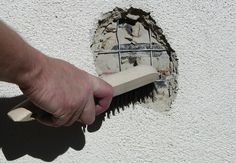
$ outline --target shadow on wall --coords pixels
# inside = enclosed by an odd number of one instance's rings
[[[0,98],[0,144],[0,148],[2,148],[3,153],[7,160],[14,160],[19,158],[27,154],[33,157],[41,159],[45,161],[52,161],[58,156],[66,152],[68,149],[70,147],[76,150],[82,150],[85,144],[85,138],[82,126],[78,123],[70,127],[53,128],[42,125],[36,121],[21,123],[15,123],[8,118],[7,113],[11,108],[23,100],[24,98],[22,95],[17,97],[9,98]]]
[[[70,147],[76,150],[82,150],[85,145],[85,136],[84,134],[85,130],[85,126],[77,123],[69,127],[63,127],[57,128],[45,126],[41,124],[36,121],[17,123],[8,118],[7,113],[16,105],[25,100],[25,96],[16,96],[18,97],[6,98],[0,98],[0,147],[7,160],[14,160],[19,158],[27,154],[33,157],[41,159],[48,162],[52,161],[60,155],[66,152],[68,149]],[[115,115],[115,112],[119,113],[120,109],[124,110],[124,107],[119,109],[119,108],[110,107],[107,111],[100,115],[96,117],[95,122],[91,125],[87,127],[87,132],[94,132],[98,131],[101,127],[105,117],[110,118],[110,116]]]

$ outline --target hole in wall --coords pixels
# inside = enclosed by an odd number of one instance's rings
[[[171,47],[163,33],[162,29],[157,25],[155,20],[151,17],[150,13],[136,8],[122,9],[117,7],[112,11],[105,13],[99,21],[92,41],[91,48],[94,53],[94,55],[96,70],[99,76],[106,74],[110,74],[125,70],[131,67],[139,65],[151,65],[156,68],[159,75],[155,83],[158,92],[155,95],[155,102],[148,102],[144,105],[160,111],[165,111],[170,109],[171,104],[174,100],[176,96],[178,87],[177,83],[178,67],[178,60],[175,52]]]

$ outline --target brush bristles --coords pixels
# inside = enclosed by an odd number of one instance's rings
[[[100,128],[102,123],[105,119],[105,117],[110,118],[111,114],[114,115],[115,115],[116,110],[119,114],[120,110],[120,109],[124,110],[124,108],[132,104],[133,105],[136,103],[144,103],[149,99],[151,99],[153,102],[155,99],[155,93],[157,93],[157,90],[154,82],[144,86],[128,92],[120,95],[113,98],[111,103],[110,106],[107,111],[97,116],[95,122],[91,125],[87,127],[88,131],[92,132],[96,131]],[[84,125],[82,126],[84,133],[85,131],[86,125]]]
[[[114,116],[116,109],[119,113],[120,109],[124,110],[124,108],[132,104],[133,105],[136,103],[144,103],[148,100],[146,99],[152,99],[150,100],[154,101],[154,93],[156,90],[155,84],[154,83],[150,83],[150,84],[144,86],[128,92],[120,95],[113,98],[109,108],[108,109],[103,115],[106,114],[109,119],[111,112]]]

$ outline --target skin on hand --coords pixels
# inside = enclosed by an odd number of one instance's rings
[[[86,124],[90,124],[95,121],[95,116],[105,111],[109,107],[113,93],[112,87],[107,83],[99,78],[91,75],[84,71],[79,69],[65,61],[48,57],[32,47],[26,42],[13,30],[0,20],[0,80],[17,84],[28,98],[36,105],[47,112],[51,113],[53,115],[52,119],[38,119],[44,124],[52,126],[61,126],[63,125],[68,126],[79,120]],[[96,105],[94,100],[94,99],[96,99]]]
[[[39,67],[41,68],[34,68],[39,71],[34,71],[34,74],[28,75],[31,78],[23,81],[26,81],[20,87],[24,94],[36,105],[47,112],[52,114],[54,116],[50,119],[39,119],[40,122],[46,125],[57,127],[60,126],[69,126],[78,120],[83,122],[85,124],[90,124],[94,122],[95,116],[105,111],[109,106],[112,99],[113,91],[111,86],[100,78],[91,75],[84,71],[79,69],[65,61],[48,57],[41,54],[41,61]],[[97,103],[95,105],[95,98]]]

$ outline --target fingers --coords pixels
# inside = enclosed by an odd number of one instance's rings
[[[95,106],[94,97],[92,96],[91,95],[86,105],[85,104],[85,108],[83,110],[82,114],[80,116],[79,120],[83,122],[83,123],[88,125],[92,124],[95,120]]]
[[[90,96],[87,101],[83,108],[80,108],[74,110],[76,111],[72,114],[71,112],[69,115],[64,115],[48,118],[43,118],[43,117],[36,119],[40,122],[45,125],[54,127],[65,126],[71,126],[74,122],[79,121],[80,121],[85,124],[88,125],[92,124],[95,120],[95,104],[93,96]]]
[[[94,98],[96,98],[96,108],[95,106],[96,111],[96,115],[98,115],[107,110],[112,100],[113,94],[113,90],[112,86],[107,83],[101,79],[97,78],[93,76],[92,75],[92,80],[94,88]]]
[[[43,117],[36,117],[39,122],[45,125],[54,127],[65,126],[66,126],[66,123],[70,120],[72,115],[62,115],[60,116]]]

